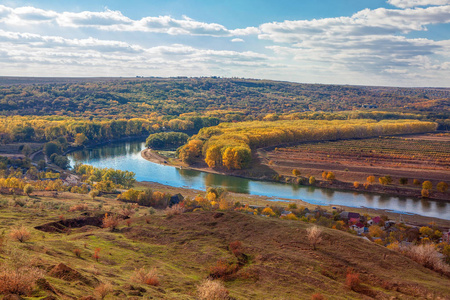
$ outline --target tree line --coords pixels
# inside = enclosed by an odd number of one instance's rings
[[[209,167],[225,167],[229,169],[243,169],[250,163],[252,155],[252,149],[306,141],[334,140],[356,138],[362,138],[386,135],[427,132],[436,130],[437,124],[432,122],[425,122],[414,120],[385,120],[378,122],[374,120],[334,120],[330,121],[324,120],[313,121],[307,120],[283,120],[279,121],[258,121],[234,123],[222,123],[217,126],[204,128],[191,138],[188,143],[178,150],[179,156],[185,163],[191,163],[200,157],[204,158]]]

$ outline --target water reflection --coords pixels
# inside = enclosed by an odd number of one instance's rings
[[[317,188],[295,184],[255,181],[242,178],[207,173],[186,169],[182,169],[151,163],[143,159],[139,152],[145,147],[144,142],[123,142],[104,146],[93,149],[75,152],[69,155],[72,165],[77,162],[89,164],[99,167],[106,167],[132,171],[136,173],[136,179],[140,181],[150,181],[177,187],[186,187],[194,189],[203,190],[210,186],[217,187],[222,187],[230,191],[259,195],[277,198],[298,199],[317,205],[326,205],[330,204],[337,205],[388,209],[395,211],[414,213],[446,219],[450,219],[450,203],[429,200],[392,197],[385,195],[379,196],[375,194],[365,193],[346,192],[328,189]]]

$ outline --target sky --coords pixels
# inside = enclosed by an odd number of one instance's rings
[[[450,0],[198,0],[63,0],[0,0],[0,76],[128,77],[143,76],[171,77],[176,76],[210,76],[256,78],[309,83],[421,87],[450,87]]]

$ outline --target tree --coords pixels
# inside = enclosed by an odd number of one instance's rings
[[[408,184],[408,178],[403,177],[399,179],[399,183],[402,185],[404,185]]]
[[[312,185],[314,184],[316,180],[314,176],[310,176],[309,179],[309,184]]]
[[[94,189],[95,190],[93,190],[89,192],[89,196],[94,200],[96,196],[97,197],[99,195],[99,191]]]
[[[22,154],[27,157],[32,153],[32,151],[31,147],[27,144],[22,148]]]
[[[293,175],[297,177],[301,175],[301,172],[297,169],[293,169],[292,172]]]
[[[422,189],[421,194],[423,198],[428,198],[430,194],[428,189]]]
[[[447,183],[443,182],[439,182],[436,187],[438,191],[443,192],[441,193],[445,193],[448,189],[448,187],[449,187]]]
[[[366,180],[367,180],[368,183],[373,184],[371,183],[375,182],[375,176],[368,176]]]
[[[332,181],[336,179],[335,176],[334,172],[328,172],[326,178],[327,180]]]
[[[44,145],[43,151],[46,156],[49,157],[53,154],[55,153],[58,154],[60,150],[59,146],[55,143],[53,142],[49,142]]]
[[[83,133],[77,133],[75,137],[75,141],[74,139],[76,145],[79,146],[83,145],[87,140],[87,138],[85,134]]]
[[[322,232],[322,231],[318,226],[314,226],[307,229],[307,237],[309,241],[313,247],[314,250],[316,250],[316,244],[320,243],[322,240],[322,236],[321,238]]]
[[[432,188],[432,183],[429,181],[424,181],[422,185],[422,188],[427,190],[431,190]]]
[[[24,193],[27,194],[28,197],[33,191],[34,190],[32,185],[28,184],[26,184],[23,190],[24,190]]]

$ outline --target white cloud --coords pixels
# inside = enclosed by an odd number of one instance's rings
[[[431,6],[448,5],[450,4],[450,0],[388,0],[387,3],[400,8],[408,8],[420,6]]]
[[[230,41],[232,42],[244,42],[244,40],[240,38],[235,38]]]

